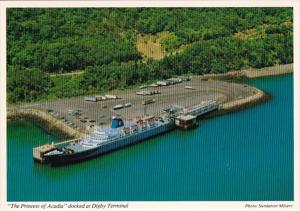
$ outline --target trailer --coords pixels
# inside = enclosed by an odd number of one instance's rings
[[[162,93],[158,90],[148,90],[144,91],[139,91],[135,93],[138,95],[146,96],[149,95],[153,95]]]
[[[107,94],[105,95],[106,99],[119,99],[121,98],[116,95],[113,95]]]
[[[97,102],[97,98],[94,96],[84,96],[84,101],[93,102]]]
[[[145,105],[150,104],[155,102],[155,99],[148,99],[150,100],[146,100],[142,102],[142,105]]]
[[[166,80],[168,81],[172,84],[175,84],[182,83],[182,79],[180,78],[170,78]]]
[[[157,81],[156,84],[160,86],[166,86],[170,85],[170,82],[168,81]]]

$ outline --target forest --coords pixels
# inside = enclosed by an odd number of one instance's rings
[[[223,73],[230,70],[238,70],[251,67],[257,68],[293,62],[293,8],[75,8],[39,8],[9,8],[7,12],[7,97],[8,103],[28,102],[46,99],[51,99],[95,93],[115,89],[122,89],[159,79],[164,79],[175,75],[190,74]],[[138,35],[155,35],[160,32],[169,32],[170,35],[162,40],[160,44],[170,54],[161,59],[145,59],[136,47],[136,39]],[[62,74],[75,71],[81,71],[84,73],[72,76]]]

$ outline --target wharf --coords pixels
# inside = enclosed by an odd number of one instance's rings
[[[81,139],[79,138],[75,138],[77,139],[73,139],[60,142],[56,143],[42,145],[37,147],[33,148],[33,159],[38,162],[42,163],[46,162],[45,161],[43,157],[44,154],[57,148],[57,146],[70,143],[73,142],[79,141]]]

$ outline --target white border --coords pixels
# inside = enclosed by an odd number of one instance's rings
[[[245,207],[245,204],[291,204],[294,208],[282,208],[285,210],[300,210],[299,203],[299,193],[300,189],[299,182],[299,146],[300,137],[299,130],[295,130],[299,127],[299,118],[300,98],[299,93],[300,87],[300,83],[299,66],[299,40],[300,36],[299,31],[299,2],[289,0],[275,1],[271,0],[267,1],[258,0],[246,1],[230,1],[227,0],[223,1],[138,1],[42,1],[10,1],[0,2],[0,59],[1,64],[0,69],[0,129],[0,133],[2,137],[0,148],[1,167],[0,196],[1,203],[0,210],[8,210],[6,198],[6,150],[6,74],[6,8],[17,7],[293,7],[294,9],[294,191],[294,202],[256,202],[252,201],[240,202],[207,202],[203,201],[199,202],[129,202],[129,210],[201,210],[233,210],[250,209]],[[281,210],[281,208],[266,208],[269,210]],[[63,203],[61,202],[52,202],[51,204]],[[42,202],[34,203],[29,204],[42,204]],[[50,209],[53,210],[62,210],[60,209]],[[82,209],[73,209],[77,211]],[[251,207],[250,210],[256,209]],[[87,202],[91,204],[94,202]]]

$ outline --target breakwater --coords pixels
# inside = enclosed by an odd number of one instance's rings
[[[13,108],[9,108],[7,111],[7,120],[10,121],[15,121],[22,118],[31,120],[33,122],[47,131],[47,132],[68,138],[77,138],[82,136],[83,134],[81,131],[73,129],[58,119],[57,119],[50,115],[45,111],[37,109],[33,109]]]
[[[255,94],[242,99],[238,99],[230,102],[224,103],[218,111],[216,111],[214,115],[219,115],[228,113],[241,110],[257,104],[262,103],[272,98],[271,97],[271,96],[267,93],[259,89],[255,88],[256,90]]]

